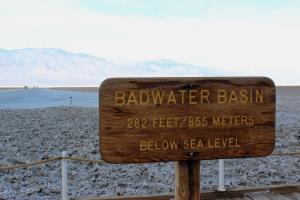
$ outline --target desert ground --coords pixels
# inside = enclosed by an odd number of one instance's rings
[[[99,88],[97,87],[50,87],[52,88],[48,88],[54,90],[69,91],[87,92],[92,93],[97,93],[99,92]]]
[[[0,91],[4,91],[13,90],[20,90],[24,88],[16,87],[0,87]]]
[[[98,125],[98,108],[69,107],[58,107],[27,109],[0,109],[0,165],[11,165],[45,159],[56,156],[60,156],[62,151],[67,151],[70,156],[79,156],[97,160],[101,159],[99,152]],[[174,163],[130,164],[96,164],[68,161],[69,194],[70,198],[122,195],[164,193],[173,192],[175,184],[174,169]],[[300,156],[269,156],[262,158],[234,159],[225,160],[225,184],[227,188],[232,188],[248,186],[294,183],[300,182]],[[6,171],[0,171],[0,199],[61,199],[61,169],[60,160],[48,164],[29,168]],[[277,91],[276,122],[276,145],[275,152],[300,152],[300,87],[278,87]],[[218,160],[211,161],[201,161],[201,190],[216,190],[218,186]]]

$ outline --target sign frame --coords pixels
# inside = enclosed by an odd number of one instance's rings
[[[204,160],[234,158],[259,157],[271,154],[275,146],[276,90],[274,82],[270,78],[264,77],[160,77],[158,78],[110,78],[103,81],[99,89],[99,128],[100,152],[103,160],[110,163],[136,163],[193,160]],[[207,127],[195,127],[183,126],[174,127],[174,121],[167,127],[168,119],[162,119],[164,113],[182,119],[177,125],[183,122],[182,116],[193,116],[193,123],[203,124],[208,123]],[[163,148],[164,135],[172,142],[171,132],[180,139],[180,143],[176,149],[166,149],[166,151],[158,151]],[[224,126],[209,127],[213,123],[212,112],[217,116],[230,116],[231,112],[233,117],[226,118]],[[133,124],[135,119],[141,119],[138,123],[140,130],[128,126],[131,118]],[[164,91],[163,101],[154,101],[158,91]],[[207,119],[196,118],[198,111],[207,115]],[[226,126],[227,121],[238,121],[237,126]],[[141,128],[144,123],[143,119],[147,119],[147,128]],[[198,136],[204,133],[215,137]],[[218,123],[223,123],[223,118],[217,118]],[[153,134],[157,135],[152,140],[151,138]],[[125,134],[133,134],[129,138]],[[190,146],[184,150],[184,145]],[[239,125],[243,121],[245,126]],[[140,141],[138,147],[136,141]],[[246,101],[245,92],[248,96]],[[186,117],[186,121],[191,120]],[[132,144],[128,140],[132,140]]]

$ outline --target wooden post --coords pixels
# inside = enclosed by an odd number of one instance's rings
[[[200,200],[200,161],[198,160],[189,160],[185,161],[178,161],[176,162],[175,171],[176,182],[175,195],[175,200]]]

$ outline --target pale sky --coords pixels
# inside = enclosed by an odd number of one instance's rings
[[[274,79],[277,84],[284,85],[300,85],[300,1],[278,0],[263,1],[259,0],[224,0],[185,0],[180,1],[172,0],[89,0],[28,0],[24,1],[14,0],[0,0],[0,48],[7,49],[16,49],[28,47],[37,48],[41,47],[60,48],[70,51],[81,52],[104,58],[134,60],[171,59],[222,71],[228,75],[232,74],[268,76]]]

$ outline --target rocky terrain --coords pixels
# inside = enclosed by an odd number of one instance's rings
[[[39,109],[0,109],[0,165],[10,165],[46,159],[50,157],[60,156],[62,151],[66,150],[70,156],[80,156],[92,159],[100,159],[98,135],[98,108],[69,107],[54,107]],[[134,164],[117,165],[84,163],[69,161],[68,175],[69,181],[69,194],[70,198],[121,195],[165,193],[174,191],[174,163]],[[241,186],[249,186],[300,182],[300,156],[269,156],[264,158],[236,159],[225,160],[225,182],[227,189]],[[61,179],[60,162],[56,161],[51,163],[26,169],[19,169],[7,171],[0,171],[0,199],[60,199]],[[276,132],[276,152],[300,152],[300,88],[279,88],[277,97]],[[217,190],[218,178],[218,161],[201,161],[201,184],[202,190]]]

